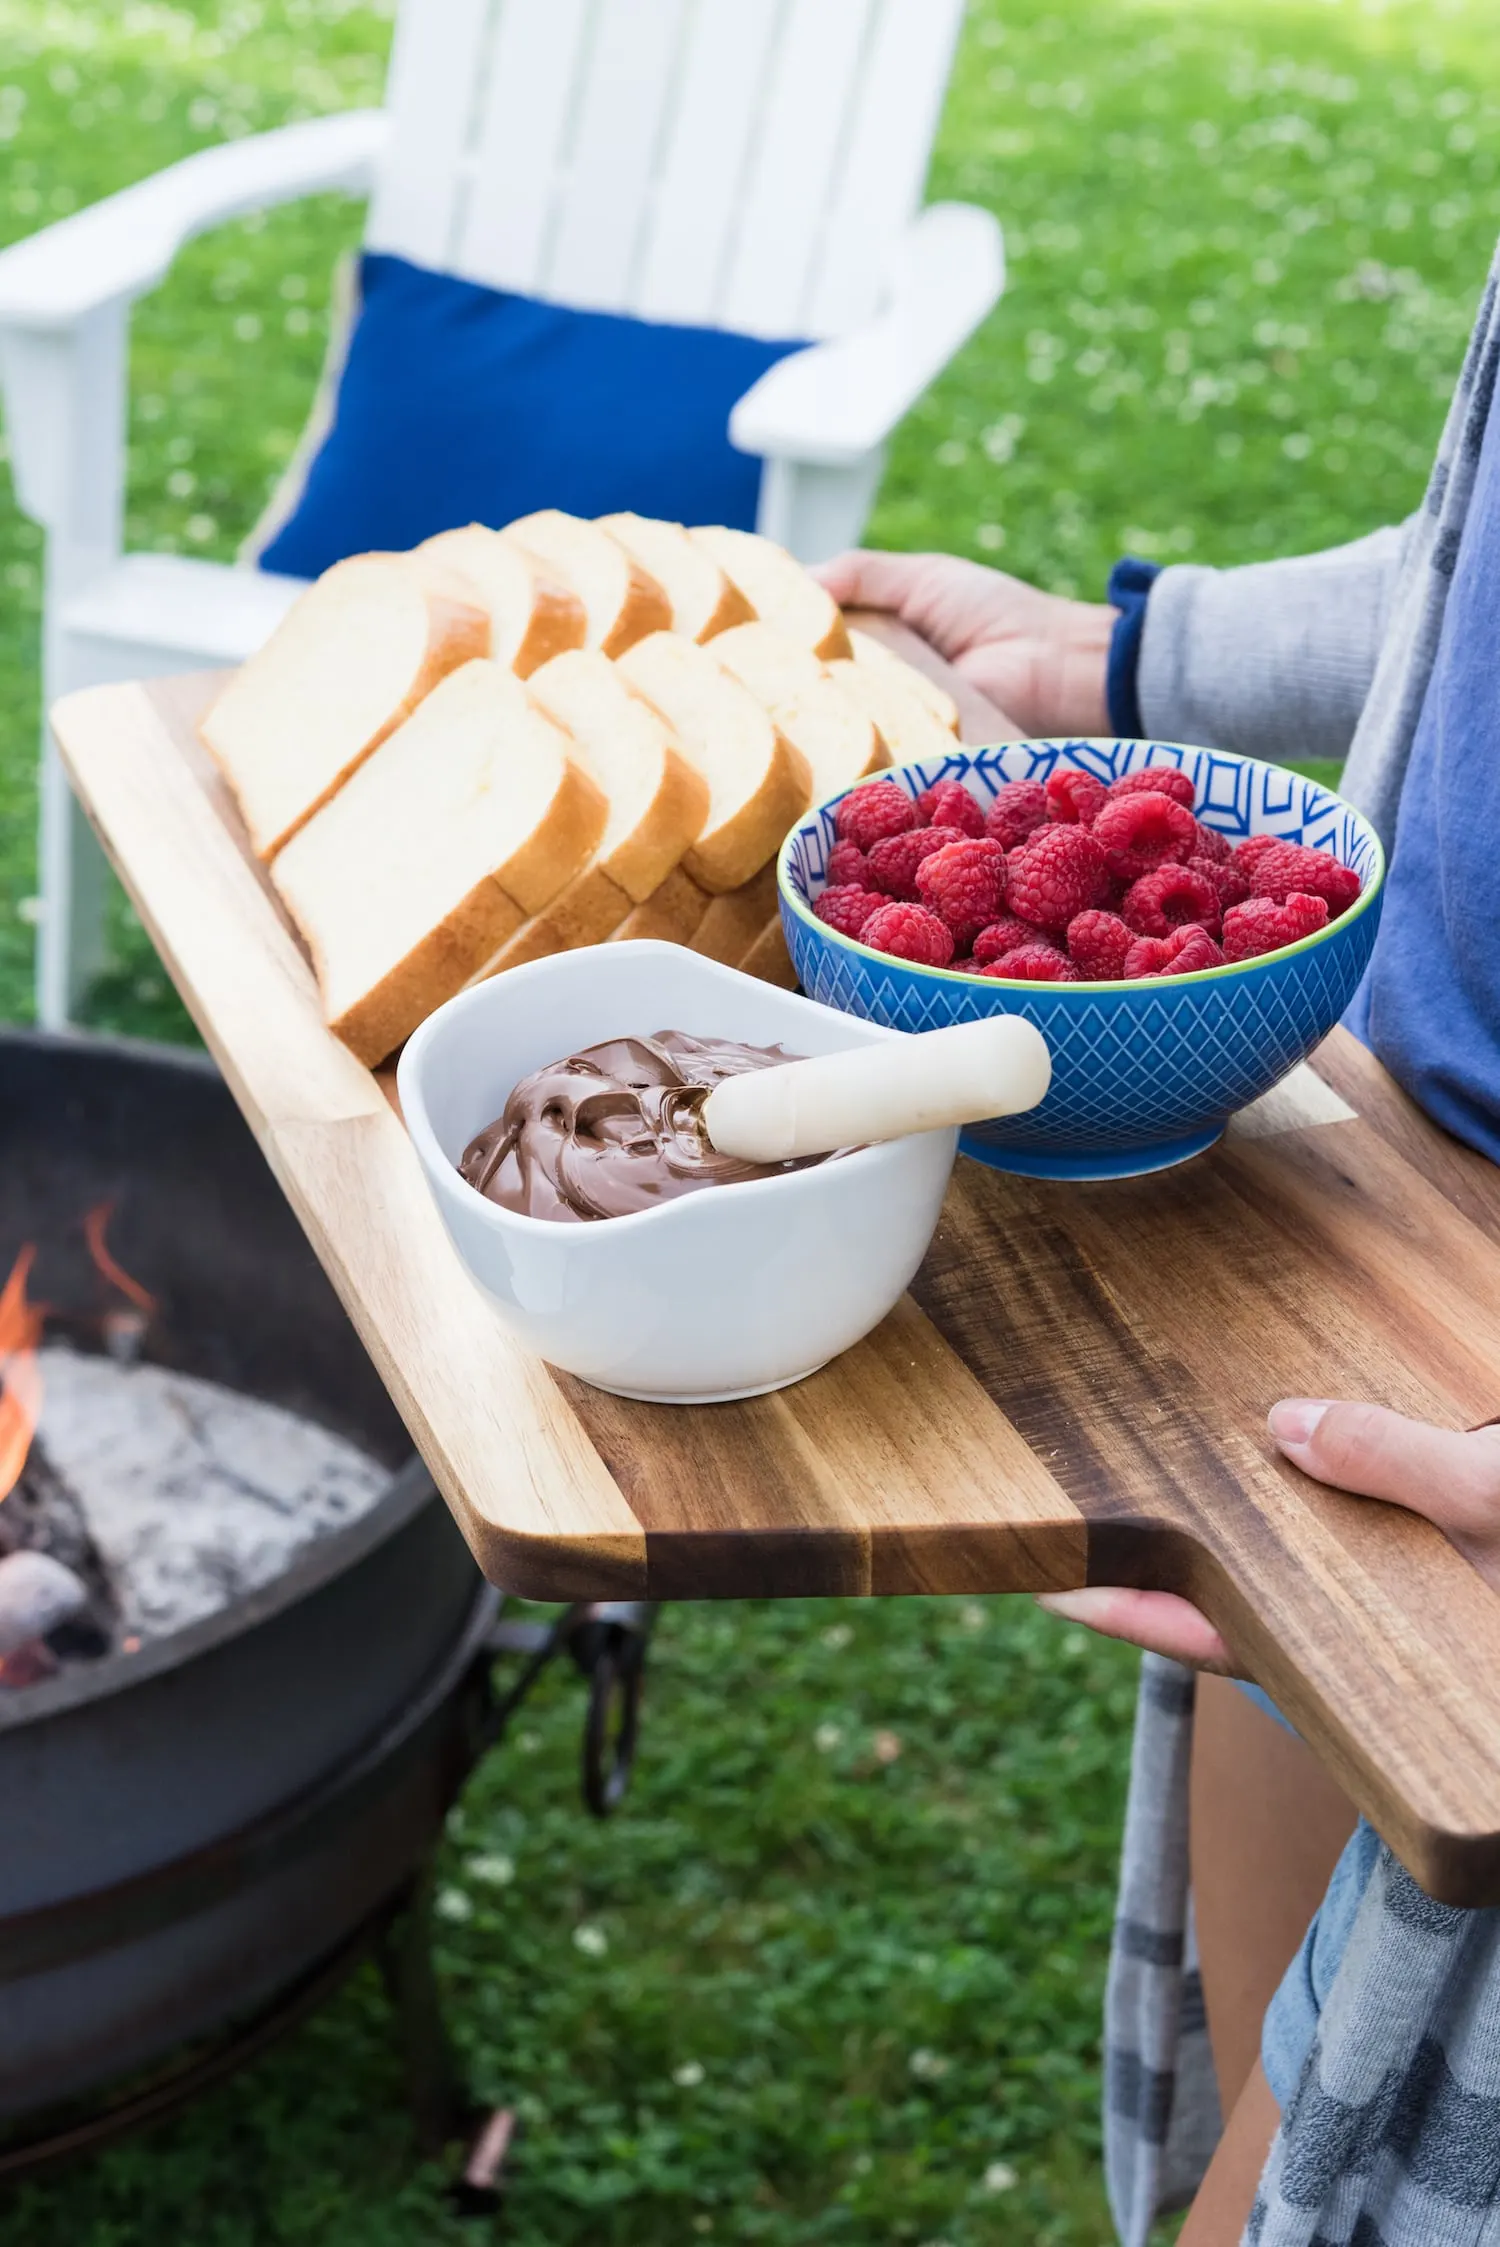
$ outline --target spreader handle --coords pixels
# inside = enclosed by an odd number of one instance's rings
[[[711,1092],[700,1113],[711,1142],[719,1152],[744,1161],[775,1163],[1026,1111],[1040,1104],[1050,1083],[1051,1059],[1045,1039],[1031,1023],[1018,1016],[999,1016],[753,1071],[726,1079]]]

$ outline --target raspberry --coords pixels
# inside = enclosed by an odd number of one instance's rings
[[[1127,892],[1121,911],[1127,926],[1139,936],[1164,938],[1175,929],[1196,923],[1215,934],[1221,923],[1222,912],[1216,886],[1207,876],[1186,865],[1164,865],[1137,880]]]
[[[1361,884],[1358,875],[1327,851],[1285,843],[1258,854],[1251,878],[1251,895],[1282,903],[1294,892],[1322,897],[1328,905],[1330,918],[1338,918],[1360,895]]]
[[[1018,917],[1048,931],[1060,934],[1078,914],[1102,902],[1109,888],[1104,853],[1091,833],[1081,828],[1053,824],[1033,836],[1008,859],[1009,908]]]
[[[1187,974],[1223,964],[1225,955],[1205,930],[1195,924],[1175,929],[1168,937],[1142,936],[1134,941],[1125,961],[1124,977],[1132,980],[1150,976]]]
[[[1222,864],[1227,863],[1230,859],[1233,847],[1227,837],[1219,830],[1207,826],[1201,820],[1197,823],[1198,831],[1194,857]]]
[[[986,833],[1009,850],[1018,845],[1045,823],[1047,816],[1047,801],[1044,787],[1038,781],[1024,780],[1004,784],[998,790],[986,816]]]
[[[1039,942],[1039,932],[1034,926],[1011,915],[1002,915],[977,933],[973,941],[972,957],[979,966],[988,966],[1023,945],[1032,946]]]
[[[1109,872],[1118,880],[1131,883],[1165,862],[1184,863],[1196,850],[1198,826],[1190,810],[1163,793],[1143,790],[1107,802],[1096,818],[1090,833],[1106,853]]]
[[[1233,862],[1226,860],[1221,862],[1206,858],[1197,854],[1187,862],[1190,869],[1203,875],[1213,886],[1217,893],[1221,910],[1243,901],[1250,893],[1250,880]]]
[[[1266,851],[1278,846],[1280,838],[1266,834],[1256,834],[1243,839],[1235,848],[1232,854],[1232,862],[1248,877],[1252,875],[1257,864]]]
[[[979,968],[976,972],[989,978],[1045,982],[1074,982],[1079,980],[1078,971],[1064,954],[1054,946],[1041,941],[1017,948],[990,964]]]
[[[1070,769],[1054,772],[1046,783],[1047,816],[1052,822],[1089,827],[1107,798],[1107,791],[1103,783],[1086,773]]]
[[[836,842],[829,854],[826,869],[826,882],[828,886],[849,885],[866,889],[872,889],[866,854],[854,842],[845,840]]]
[[[916,871],[922,862],[947,844],[965,839],[960,830],[949,827],[932,827],[890,836],[874,844],[868,855],[868,876],[873,886],[889,896],[908,901],[917,900]]]
[[[1083,979],[1094,981],[1118,980],[1123,974],[1125,958],[1133,942],[1132,932],[1118,916],[1108,911],[1090,910],[1075,917],[1066,930],[1068,952]]]
[[[947,923],[960,950],[966,950],[976,935],[995,920],[1004,903],[1007,871],[1006,854],[1000,844],[988,838],[968,838],[945,846],[923,861],[915,873],[918,893],[924,903]]]
[[[838,804],[835,819],[838,839],[851,841],[867,853],[879,841],[910,830],[918,824],[916,807],[905,791],[893,782],[876,780],[857,787]]]
[[[813,909],[818,918],[841,934],[851,938],[857,938],[872,915],[881,908],[883,901],[879,894],[851,884],[826,887],[814,904]]]
[[[1191,811],[1195,802],[1195,793],[1191,779],[1177,767],[1147,767],[1127,774],[1114,782],[1107,791],[1109,798],[1116,800],[1143,793],[1161,793]]]
[[[1226,961],[1241,961],[1266,955],[1311,934],[1328,924],[1329,914],[1326,899],[1295,892],[1282,903],[1255,897],[1230,909],[1224,917],[1223,948]]]
[[[861,941],[890,956],[930,967],[946,967],[954,956],[953,936],[939,917],[917,903],[890,902],[879,906],[862,927]]]
[[[947,779],[920,793],[915,802],[919,823],[926,825],[943,825],[957,828],[966,835],[977,838],[985,834],[985,814],[978,802],[959,780]]]

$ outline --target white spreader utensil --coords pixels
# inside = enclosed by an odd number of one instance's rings
[[[787,1063],[730,1077],[711,1090],[699,1114],[713,1148],[734,1158],[761,1163],[777,1163],[1028,1111],[1043,1101],[1051,1079],[1051,1056],[1045,1039],[1035,1026],[1020,1016],[999,1016]]]

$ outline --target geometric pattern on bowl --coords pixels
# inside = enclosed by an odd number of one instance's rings
[[[961,779],[986,807],[1002,784],[1073,767],[1108,782],[1146,766],[1174,766],[1193,780],[1199,817],[1234,841],[1257,832],[1327,850],[1361,875],[1363,895],[1335,924],[1275,954],[1190,975],[1112,984],[1035,984],[923,967],[886,956],[829,928],[810,910],[824,883],[839,797],[809,812],[784,844],[779,863],[780,911],[798,981],[813,1000],[890,1026],[916,1032],[998,1013],[1023,1014],[1047,1037],[1054,1067],[1047,1099],[1033,1113],[969,1127],[963,1149],[1001,1168],[1073,1178],[1123,1176],[1167,1166],[1213,1143],[1233,1112],[1267,1091],[1310,1053],[1346,1010],[1368,962],[1378,924],[1384,865],[1380,844],[1368,822],[1333,792],[1283,768],[1213,750],[1122,739],[1012,742],[883,772],[913,797],[945,778]]]

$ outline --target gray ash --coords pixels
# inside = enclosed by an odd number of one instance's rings
[[[41,1552],[76,1575],[86,1595],[76,1614],[45,1637],[52,1656],[70,1660],[168,1635],[237,1602],[282,1574],[305,1546],[368,1512],[387,1484],[387,1471],[346,1441],[282,1409],[187,1375],[52,1344],[37,1353],[44,1392],[35,1440],[21,1478],[0,1507],[0,1579],[11,1551]],[[29,1683],[57,1665],[44,1661],[11,1669],[7,1683]]]

